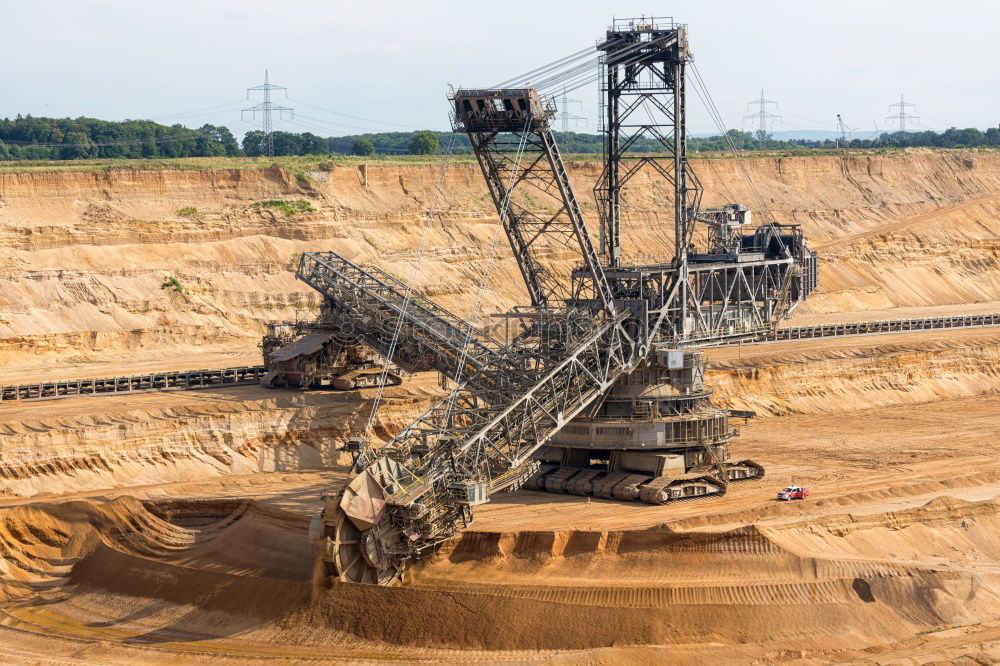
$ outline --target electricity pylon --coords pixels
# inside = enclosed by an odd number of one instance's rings
[[[284,112],[288,112],[293,119],[295,111],[291,108],[277,105],[271,101],[271,91],[283,91],[287,99],[287,88],[269,83],[269,73],[265,69],[265,80],[264,84],[252,87],[247,89],[247,99],[251,100],[251,93],[257,91],[263,92],[263,101],[249,108],[242,110],[240,118],[245,119],[248,112],[255,121],[258,113],[262,116],[262,127],[265,137],[265,151],[268,157],[274,157],[274,149],[272,131],[272,113],[277,112],[282,120]]]

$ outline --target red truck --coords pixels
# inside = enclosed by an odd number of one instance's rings
[[[790,500],[795,500],[797,499],[802,500],[808,497],[809,493],[808,489],[800,486],[790,486],[785,488],[777,493],[777,500],[785,501]]]

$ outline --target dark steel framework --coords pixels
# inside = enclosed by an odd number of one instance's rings
[[[502,89],[498,90],[460,90],[452,95],[453,108],[452,121],[454,131],[467,133],[525,282],[532,305],[538,307],[560,307],[568,301],[595,297],[608,312],[614,312],[614,300],[606,281],[598,254],[594,247],[550,126],[556,110],[551,101],[543,101],[533,89]],[[553,244],[580,255],[593,289],[589,294],[573,290],[584,283],[570,281],[567,276],[552,275],[544,266],[538,255],[551,251]],[[532,201],[532,193],[558,202],[558,209],[542,214],[529,208],[526,202]]]
[[[674,349],[713,342],[749,340],[773,330],[775,325],[815,285],[815,261],[797,228],[768,223],[746,234],[727,234],[725,246],[710,246],[697,253],[692,246],[701,190],[685,158],[684,67],[690,58],[684,25],[658,20],[615,22],[600,45],[606,74],[607,163],[596,193],[602,223],[604,262],[594,246],[550,128],[555,108],[531,88],[459,90],[451,94],[454,130],[467,132],[526,286],[531,305],[508,314],[521,328],[510,345],[496,345],[465,322],[425,299],[409,308],[406,289],[330,253],[304,255],[299,276],[326,295],[328,312],[382,353],[396,344],[404,353],[389,360],[403,364],[423,358],[459,383],[452,393],[376,452],[365,440],[354,440],[355,474],[341,493],[328,497],[320,536],[322,562],[333,580],[387,584],[400,576],[405,562],[453,536],[472,519],[472,507],[496,491],[522,484],[537,468],[532,455],[575,416],[593,412],[616,381],[644,362],[656,346]],[[622,187],[645,165],[674,185],[675,248],[672,259],[653,265],[625,265],[620,255],[620,210]],[[579,263],[571,275],[552,275],[542,257],[554,248],[573,251]],[[643,133],[658,137],[665,151],[652,156],[633,156],[627,151]],[[558,202],[551,213],[530,202],[538,193]]]
[[[621,190],[636,173],[648,166],[674,186],[675,245],[674,262],[679,264],[687,252],[691,240],[693,212],[699,208],[702,189],[687,160],[685,66],[691,57],[684,27],[663,19],[615,20],[598,49],[603,55],[600,61],[603,116],[605,167],[594,189],[601,222],[601,251],[610,266],[619,266],[621,259]],[[662,153],[638,154],[630,151],[639,138],[654,138],[662,147]]]
[[[648,313],[644,325],[650,342],[665,342],[677,346],[749,339],[771,329],[817,284],[816,258],[805,246],[800,229],[769,222],[725,247],[713,245],[696,252],[694,236],[703,190],[688,161],[686,146],[686,65],[691,59],[685,26],[666,18],[616,19],[597,48],[601,53],[605,165],[594,191],[601,222],[601,249],[616,297],[641,302]],[[674,187],[674,257],[660,265],[630,266],[621,263],[621,200],[623,187],[644,168],[650,168]],[[663,152],[642,155],[629,151],[641,137],[656,138]]]

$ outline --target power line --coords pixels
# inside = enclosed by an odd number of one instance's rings
[[[564,88],[560,99],[559,108],[562,109],[558,116],[561,122],[561,129],[564,133],[569,131],[570,121],[574,121],[574,126],[578,126],[580,121],[585,119],[580,116],[570,114],[568,108],[570,103],[580,104],[582,108],[582,100],[572,99],[568,97]]]
[[[379,129],[375,128],[362,127],[313,118],[299,113],[294,121],[289,121],[296,125],[324,133],[343,132],[340,128],[348,128],[362,131],[367,134],[380,134]],[[382,148],[379,150],[399,152],[407,152],[409,150],[393,148]]]
[[[348,124],[316,118],[315,118],[301,114],[298,114],[298,118],[306,119],[311,121],[316,124],[323,125],[332,128],[346,128],[356,130],[360,130],[364,132],[376,133],[380,131],[379,128],[366,127]],[[327,130],[330,131],[337,131],[335,130]]]
[[[335,115],[380,125],[399,127],[411,129],[424,129],[421,127],[383,121],[347,114],[304,102],[302,100],[287,98],[298,105],[306,106],[321,111]]]
[[[287,121],[292,124],[309,130],[325,133],[328,133],[330,129],[296,119],[296,120]],[[408,153],[408,149],[382,146],[377,148],[379,152]],[[326,137],[321,134],[319,138],[324,138],[328,139],[332,137]]]
[[[783,114],[791,116],[814,124],[820,126],[825,125],[825,122],[795,114],[791,112],[786,109],[782,109]]]
[[[265,151],[268,157],[274,157],[274,149],[272,131],[272,113],[277,111],[281,119],[286,111],[294,118],[294,109],[274,104],[271,100],[271,92],[283,90],[287,99],[287,88],[269,83],[269,70],[265,70],[265,83],[247,89],[247,99],[251,100],[251,92],[263,92],[263,102],[241,111],[241,119],[248,112],[255,120],[259,112],[261,114],[263,131],[265,135],[266,146]]]
[[[214,107],[209,107],[199,110],[193,110],[189,112],[182,112],[172,115],[161,115],[151,116],[150,119],[158,122],[175,121],[189,121],[194,119],[215,117],[228,119],[236,108],[243,104],[243,100],[221,105]]]
[[[781,119],[776,121],[776,125],[793,130],[816,130],[816,124],[812,123],[805,123],[790,121],[782,117]]]
[[[924,112],[924,117],[946,129],[953,126],[952,124],[940,120],[930,116]]]

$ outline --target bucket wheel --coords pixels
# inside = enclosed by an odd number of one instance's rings
[[[404,559],[391,553],[391,546],[399,533],[390,523],[387,512],[369,529],[359,529],[339,507],[328,506],[327,510],[335,515],[324,517],[324,532],[321,539],[321,545],[328,580],[341,582],[391,585],[401,581],[404,568]]]

